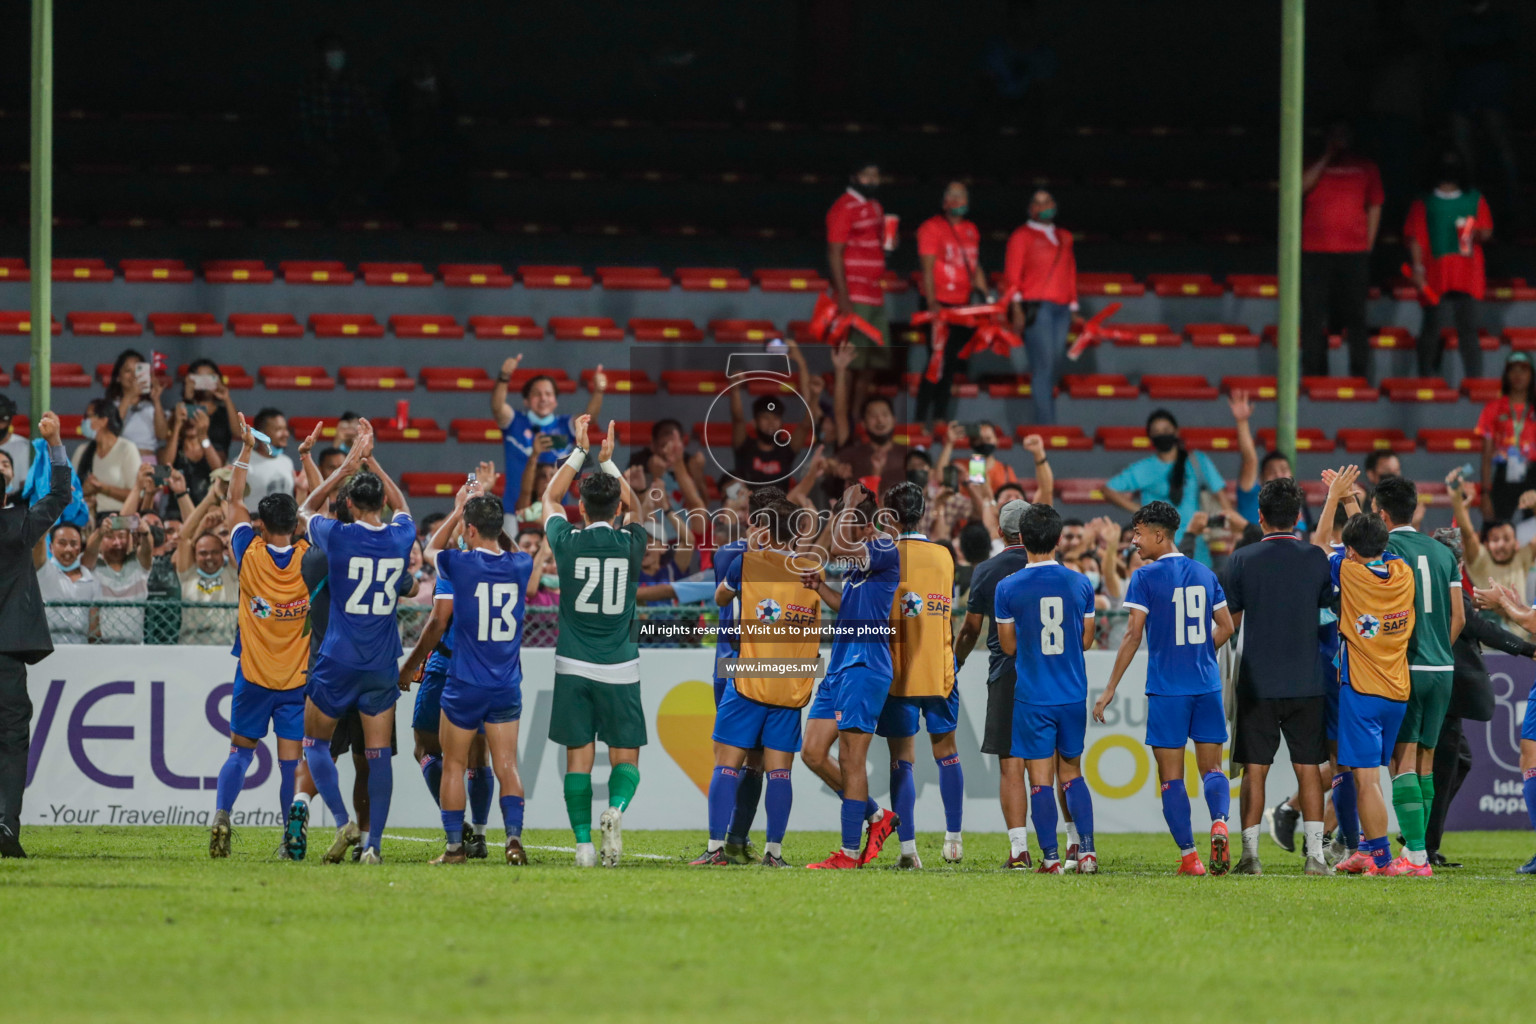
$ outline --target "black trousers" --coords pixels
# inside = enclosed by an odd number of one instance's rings
[[[1369,253],[1302,253],[1301,326],[1302,375],[1307,376],[1327,376],[1329,372],[1328,328],[1331,322],[1344,332],[1349,354],[1349,376],[1371,378],[1371,355],[1366,317],[1366,306],[1369,289]]]
[[[1449,308],[1456,331],[1465,377],[1482,377],[1482,354],[1476,330],[1476,300],[1469,294],[1462,292],[1447,292],[1437,306],[1424,306],[1421,330],[1417,340],[1418,371],[1420,376],[1439,376],[1444,348],[1439,336],[1442,309]]]
[[[1426,849],[1430,851],[1439,850],[1449,807],[1468,775],[1472,764],[1471,749],[1462,729],[1460,718],[1447,717],[1436,746],[1433,767],[1435,794],[1427,822]]]
[[[1536,488],[1536,463],[1528,463],[1524,477],[1516,479],[1509,478],[1507,462],[1494,462],[1493,478],[1489,483],[1489,491],[1494,507],[1494,515],[1496,519],[1513,522],[1517,521],[1518,507],[1519,497],[1527,490]]]
[[[926,376],[926,363],[922,368],[916,394],[914,420],[922,425],[931,419],[936,422],[947,421],[950,414],[954,376],[965,369],[965,362],[959,358],[959,353],[971,339],[975,329],[967,327],[950,326],[944,350],[940,381],[930,382]]]
[[[27,772],[32,706],[27,690],[26,663],[7,655],[0,654],[0,825],[6,826],[14,836],[20,836],[20,816]]]

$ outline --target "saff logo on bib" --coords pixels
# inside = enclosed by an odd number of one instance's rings
[[[759,620],[772,624],[777,622],[781,618],[782,610],[778,602],[770,598],[760,601],[756,607],[756,615]]]
[[[256,596],[251,599],[250,605],[252,613],[259,619],[265,619],[271,616],[273,611],[271,604],[264,598],[260,596]]]
[[[924,607],[924,598],[916,592],[906,591],[901,595],[901,607],[905,617],[916,617],[921,614]]]
[[[1358,617],[1354,623],[1357,634],[1362,638],[1367,640],[1375,638],[1380,631],[1381,622],[1375,615],[1365,614]]]

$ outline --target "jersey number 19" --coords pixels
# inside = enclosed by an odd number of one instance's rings
[[[1172,599],[1175,609],[1176,624],[1174,628],[1175,646],[1198,645],[1206,643],[1206,603],[1207,593],[1205,587],[1181,587],[1174,589]]]
[[[611,615],[621,614],[625,609],[625,596],[628,582],[629,562],[627,558],[613,558],[579,557],[574,561],[573,572],[576,581],[585,581],[574,603],[574,609],[580,613]],[[600,603],[593,600],[593,595],[600,587]]]

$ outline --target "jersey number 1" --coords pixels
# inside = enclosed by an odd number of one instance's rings
[[[1175,608],[1176,623],[1174,629],[1176,646],[1205,644],[1206,640],[1206,591],[1204,587],[1181,587],[1174,589],[1172,598]]]
[[[574,603],[575,611],[590,614],[617,615],[624,611],[629,568],[629,560],[622,558],[610,558],[580,557],[575,560],[573,571],[575,579],[585,583]],[[601,605],[592,600],[593,592],[600,588]]]

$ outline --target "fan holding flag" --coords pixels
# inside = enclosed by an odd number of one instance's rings
[[[917,241],[921,272],[921,290],[928,313],[968,305],[974,294],[987,294],[987,280],[979,262],[979,230],[966,216],[969,208],[969,192],[964,182],[951,181],[943,192],[942,212],[928,219],[918,228]],[[929,372],[922,377],[916,395],[915,419],[923,423],[926,433],[932,433],[935,422],[948,417],[953,379],[964,367],[962,352],[976,328],[935,319],[931,321]]]

